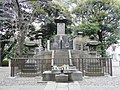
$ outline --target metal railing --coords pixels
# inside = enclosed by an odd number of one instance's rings
[[[113,59],[104,57],[102,58],[73,58],[72,61],[73,61],[73,65],[77,67],[80,71],[82,71],[84,77],[86,74],[87,73],[91,73],[96,74],[94,73],[99,74],[106,75],[107,74],[112,76],[112,60]]]
[[[23,75],[27,74],[25,75],[29,74],[33,75],[31,74],[37,74],[35,75],[39,74],[43,73],[42,72],[47,70],[51,70],[51,59],[40,59],[26,58],[13,58],[15,59],[11,60],[11,76],[13,77],[17,75]]]
[[[42,75],[42,72],[47,70],[51,70],[51,66],[52,60],[53,60],[55,59],[39,59],[23,58],[13,58],[15,59],[11,60],[11,76],[14,77],[15,75],[24,74],[34,74],[32,73],[36,74],[39,73],[39,75]],[[112,76],[112,62],[111,58],[71,58],[73,65],[77,67],[76,68],[82,72],[84,77],[86,75],[88,74],[86,73],[103,73],[101,74],[105,75],[107,74]],[[59,62],[57,63],[62,64],[64,63],[62,62],[70,59],[63,59],[62,61],[60,58],[57,60],[55,61],[59,61]],[[68,64],[69,66],[69,61]],[[61,60],[61,63],[60,61]]]

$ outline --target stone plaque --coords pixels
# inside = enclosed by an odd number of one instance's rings
[[[65,23],[57,23],[57,35],[64,35],[65,33]]]

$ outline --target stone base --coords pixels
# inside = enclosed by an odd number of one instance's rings
[[[60,73],[60,72],[53,73],[52,71],[44,71],[42,75],[43,77],[43,81],[53,81],[62,82],[75,81],[81,81],[83,79],[82,76],[82,72],[78,71],[70,72],[65,72],[61,74]]]
[[[56,82],[68,82],[68,75],[64,74],[58,74],[60,75],[55,75]]]
[[[78,71],[71,73],[71,77],[72,81],[81,81],[83,79],[82,76],[82,72]]]
[[[53,70],[50,72],[54,73],[58,74],[56,73],[61,73],[60,70]]]
[[[43,81],[55,81],[55,74],[50,71],[44,71],[42,77],[43,75]]]

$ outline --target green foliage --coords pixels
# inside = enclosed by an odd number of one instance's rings
[[[24,47],[23,50],[23,55],[27,55],[27,54],[29,50],[27,47]]]
[[[41,1],[42,2],[35,1],[37,2],[32,2],[33,7],[35,10],[34,18],[35,16],[35,18],[39,18],[39,21],[40,23],[43,22],[45,23],[42,25],[41,24],[41,29],[37,31],[41,31],[43,33],[42,38],[43,46],[46,41],[47,40],[51,38],[52,36],[56,34],[56,23],[54,21],[55,18],[58,17],[62,10],[63,15],[68,19],[67,25],[70,25],[72,23],[71,20],[70,13],[67,7],[63,6],[65,5],[61,3],[56,1],[48,2],[43,2]]]
[[[8,66],[9,62],[9,60],[5,59],[2,61],[2,66]]]
[[[119,2],[116,0],[83,0],[79,3],[76,3],[76,0],[75,3],[77,5],[73,11],[73,14],[75,14],[75,19],[76,17],[75,23],[76,23],[80,26],[77,26],[79,31],[83,31],[84,33],[84,35],[86,35],[90,36],[92,34],[96,35],[98,41],[99,40],[101,44],[101,51],[103,55],[104,53],[106,48],[108,48],[110,44],[116,43],[116,37],[114,37],[115,33],[119,30],[120,30],[120,26],[119,28],[120,22],[119,24],[120,18],[120,2]]]
[[[97,23],[90,23],[86,21],[87,22],[85,22],[81,24],[80,24],[79,28],[80,26],[80,31],[82,31],[85,36],[87,36],[85,35],[91,36],[91,34],[95,35],[98,31],[99,29],[99,24]]]
[[[36,7],[38,8],[36,8],[37,12],[38,12],[44,15],[48,15],[47,14],[43,8]]]
[[[32,1],[31,3],[32,5],[36,5],[38,3],[36,1]]]
[[[107,39],[105,44],[107,48],[114,43],[115,45],[117,42],[117,41],[116,37],[117,39],[116,35],[110,35]]]

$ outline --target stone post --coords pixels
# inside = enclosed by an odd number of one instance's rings
[[[47,40],[47,49],[49,52],[50,48],[50,40]]]
[[[76,42],[77,41],[73,40],[73,50],[77,49],[76,48]]]
[[[39,43],[39,52],[43,50],[42,45],[42,41],[40,37],[39,41],[40,45]]]
[[[1,40],[0,42],[0,67],[2,63],[1,60]]]

